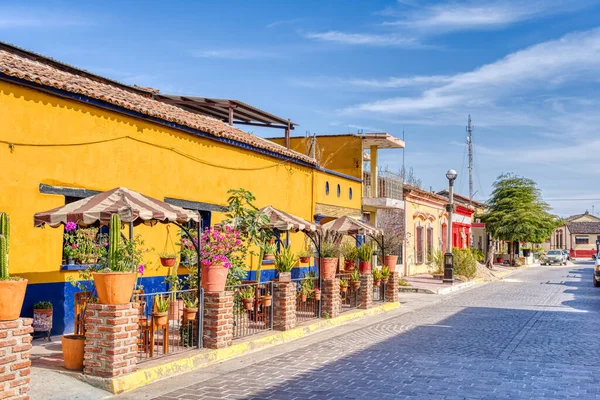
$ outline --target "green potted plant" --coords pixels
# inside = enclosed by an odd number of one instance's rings
[[[28,280],[18,277],[9,276],[9,251],[10,229],[10,217],[5,213],[0,213],[0,321],[15,320],[19,318],[24,299]]]
[[[260,296],[260,300],[262,305],[265,307],[270,307],[272,303],[272,296],[270,292],[268,290],[264,295]]]
[[[314,297],[315,301],[320,301],[321,299],[321,292],[319,288],[315,288],[313,292]]]
[[[297,263],[297,259],[296,255],[292,252],[290,246],[282,246],[280,253],[276,255],[275,260],[275,267],[278,272],[279,282],[283,283],[287,283],[291,282],[291,272],[293,268]]]
[[[301,284],[300,290],[298,294],[299,298],[300,298],[301,302],[306,302],[308,297],[310,293],[310,289],[306,286]]]
[[[383,266],[381,269],[381,280],[384,285],[386,285],[388,282],[391,275],[391,272],[389,267],[387,266]]]
[[[356,261],[358,258],[358,248],[354,245],[350,243],[344,243],[342,246],[341,252],[344,259],[344,269],[350,272],[354,270],[356,266]]]
[[[361,284],[360,279],[360,275],[359,271],[355,269],[355,270],[351,273],[350,280],[353,290],[357,290],[360,288]]]
[[[338,257],[340,253],[339,245],[333,241],[327,240],[323,240],[320,247],[319,258],[320,256],[320,272],[323,279],[334,279],[336,273],[338,261]]]
[[[154,324],[159,326],[167,324],[168,320],[168,314],[170,303],[170,299],[168,296],[154,295],[154,310],[152,314],[153,322]]]
[[[359,269],[360,273],[365,274],[371,272],[371,262],[373,255],[373,251],[372,247],[367,244],[362,244],[358,249],[358,257],[360,261],[359,264]]]
[[[183,313],[183,320],[188,321],[195,320],[198,312],[198,299],[192,292],[188,292],[181,296],[184,304]]]
[[[242,301],[244,309],[249,311],[253,310],[254,306],[253,305],[255,293],[255,287],[252,285],[250,285],[245,287],[240,290],[239,295]]]
[[[382,275],[381,269],[373,269],[372,273],[373,279],[373,285],[375,286],[379,286],[381,285]]]
[[[177,256],[175,253],[160,253],[159,255],[160,261],[162,266],[171,267],[172,267],[176,264]]]
[[[263,260],[271,260],[269,261],[275,260],[275,255],[277,251],[277,246],[276,244],[269,241],[260,246],[263,253]]]
[[[33,322],[32,324],[34,331],[41,332],[47,332],[48,339],[50,339],[50,332],[52,328],[52,321],[53,307],[51,302],[47,301],[37,301],[33,306]]]
[[[310,259],[313,254],[310,249],[304,249],[298,253],[298,255],[300,262],[305,264],[310,262]]]
[[[342,293],[346,293],[348,288],[348,280],[346,279],[340,279],[339,283],[340,287],[340,292]]]

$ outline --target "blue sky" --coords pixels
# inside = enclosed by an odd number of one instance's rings
[[[298,136],[308,131],[320,134],[385,131],[400,137],[406,131],[406,165],[412,166],[426,188],[442,189],[446,184],[445,171],[451,167],[459,171],[458,190],[468,194],[464,125],[470,112],[475,126],[475,199],[486,200],[495,177],[503,172],[513,172],[535,179],[555,211],[562,216],[600,208],[600,195],[600,1],[514,0],[446,2],[408,0],[388,1],[220,1],[136,1],[72,2],[66,1],[0,2],[0,39],[129,84],[153,87],[167,93],[239,99],[299,123]],[[397,171],[402,163],[401,151],[384,151],[379,163]],[[264,136],[275,132],[253,131]],[[553,199],[591,199],[562,201]]]

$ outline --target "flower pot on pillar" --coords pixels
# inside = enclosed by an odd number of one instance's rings
[[[130,302],[133,292],[136,279],[136,274],[132,272],[107,272],[105,273],[94,273],[93,276],[95,286],[97,291],[99,303],[107,305],[125,304]]]
[[[371,262],[367,262],[361,261],[359,264],[359,272],[362,274],[366,274],[371,272]]]
[[[222,263],[212,263],[208,265],[202,263],[202,287],[205,291],[214,292],[220,292],[225,290],[225,286],[227,277],[228,269],[224,267]]]
[[[336,271],[338,262],[338,258],[321,258],[320,260],[321,275],[323,279],[331,279],[335,278]]]
[[[384,265],[389,268],[390,273],[391,272],[395,272],[398,259],[398,256],[390,255],[388,255],[384,257]]]

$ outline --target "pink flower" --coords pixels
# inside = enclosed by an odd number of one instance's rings
[[[77,249],[79,247],[75,244],[74,244],[70,247],[73,249]]]
[[[77,227],[76,223],[70,221],[65,224],[65,231],[68,232],[74,231]]]
[[[143,275],[145,270],[145,266],[144,264],[140,264],[139,266],[138,264],[138,273],[141,275]]]

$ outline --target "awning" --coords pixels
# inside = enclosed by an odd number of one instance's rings
[[[281,231],[294,231],[315,232],[317,229],[317,225],[301,218],[287,213],[271,206],[267,206],[259,210],[269,218],[269,227]]]
[[[120,215],[122,223],[132,223],[138,225],[143,223],[150,224],[158,222],[165,223],[176,222],[181,224],[193,220],[199,222],[199,216],[196,212],[187,210],[141,194],[122,187],[120,187],[47,211],[34,214],[34,225],[38,227],[46,224],[52,227],[57,227],[68,222],[74,222],[80,225],[90,225],[97,222],[109,224],[111,215],[116,214]]]
[[[322,225],[323,230],[333,231],[345,235],[368,235],[372,236],[378,234],[379,234],[383,231],[370,225],[353,218],[346,216],[344,216]]]

